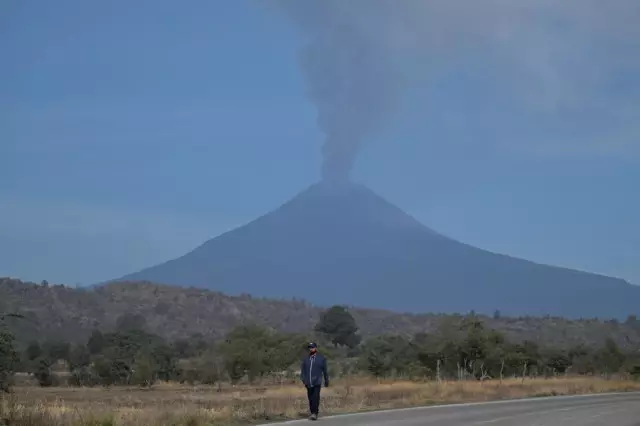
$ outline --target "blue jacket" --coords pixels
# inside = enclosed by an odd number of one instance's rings
[[[327,361],[321,354],[317,353],[315,355],[306,357],[302,362],[300,376],[302,383],[307,387],[322,386],[322,380],[324,377],[324,386],[329,387],[329,377],[327,369]]]

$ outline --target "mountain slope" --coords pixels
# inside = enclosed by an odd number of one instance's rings
[[[148,330],[171,340],[187,338],[195,333],[202,334],[207,340],[220,338],[233,328],[242,324],[257,324],[286,332],[310,333],[324,309],[301,301],[260,299],[247,296],[230,296],[202,289],[158,285],[146,282],[113,283],[92,288],[72,288],[59,285],[41,285],[0,277],[0,311],[20,313],[25,319],[6,318],[3,324],[12,330],[22,345],[34,340],[58,339],[75,343],[84,343],[94,329],[111,332],[116,326],[118,318],[128,313],[144,316]],[[640,322],[633,320],[622,323],[598,320],[572,320],[551,317],[495,318],[477,316],[487,327],[503,332],[510,341],[532,340],[546,346],[569,347],[581,344],[600,347],[607,337],[612,337],[625,352],[640,347]],[[458,329],[463,317],[428,314],[403,314],[371,309],[350,309],[364,338],[387,333],[411,335],[421,332],[433,333],[439,330]]]
[[[416,312],[466,312],[470,310],[488,313],[499,308],[504,314],[559,315],[573,317],[625,317],[640,310],[640,288],[618,279],[563,268],[548,266],[492,253],[455,241],[433,231],[363,186],[349,184],[331,185],[322,183],[314,185],[274,211],[209,241],[184,256],[124,277],[120,280],[146,280],[160,283],[209,288],[231,294],[249,293],[255,296],[304,298],[321,305],[337,303]]]

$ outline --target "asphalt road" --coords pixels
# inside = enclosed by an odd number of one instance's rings
[[[328,426],[601,426],[640,426],[640,393],[624,393],[580,396],[537,398],[512,401],[504,401],[429,407],[366,413],[320,418],[317,423]],[[309,420],[278,423],[283,425],[310,424]]]

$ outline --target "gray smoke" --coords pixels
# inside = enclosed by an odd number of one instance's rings
[[[284,1],[280,3],[308,39],[299,56],[299,62],[308,84],[308,94],[318,109],[318,124],[327,137],[322,149],[324,159],[322,171],[323,178],[327,180],[343,180],[347,178],[363,141],[379,129],[394,104],[401,87],[401,81],[391,57],[395,51],[376,35],[376,20],[384,22],[380,13],[384,9],[377,3],[373,9],[362,9],[367,5],[361,1]]]
[[[317,105],[319,126],[326,136],[323,148],[324,161],[322,173],[325,179],[347,179],[362,144],[385,125],[401,100],[407,87],[425,80],[434,66],[446,66],[459,58],[474,54],[500,65],[500,72],[512,76],[513,91],[527,107],[555,111],[578,106],[597,97],[603,112],[607,114],[606,86],[616,72],[640,72],[640,0],[562,0],[274,0],[295,25],[305,41],[299,56],[301,69],[307,81],[309,98]],[[633,102],[624,112],[635,118],[639,118]]]

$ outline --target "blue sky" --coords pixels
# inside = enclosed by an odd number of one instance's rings
[[[297,53],[304,39],[289,19],[269,4],[243,1],[124,2],[6,0],[0,6],[0,275],[70,284],[87,284],[119,276],[182,254],[207,239],[270,211],[319,178],[323,135],[316,124],[316,109],[306,96],[306,81],[298,66]],[[449,43],[411,51],[416,77],[382,130],[366,141],[352,175],[429,226],[456,239],[497,252],[620,277],[640,285],[640,202],[636,192],[640,179],[640,72],[637,20],[639,8],[629,1],[612,2],[611,27],[595,19],[591,26],[567,33],[566,44],[543,38],[548,33],[533,25],[496,48],[491,38],[480,38],[497,26],[473,12],[478,27],[458,26]],[[440,31],[434,23],[455,15],[454,24],[462,24],[470,12],[462,9],[454,14],[430,10],[425,28]],[[483,41],[472,48],[455,40],[458,33]],[[531,10],[504,13],[513,24]],[[431,32],[418,34],[427,46]]]

